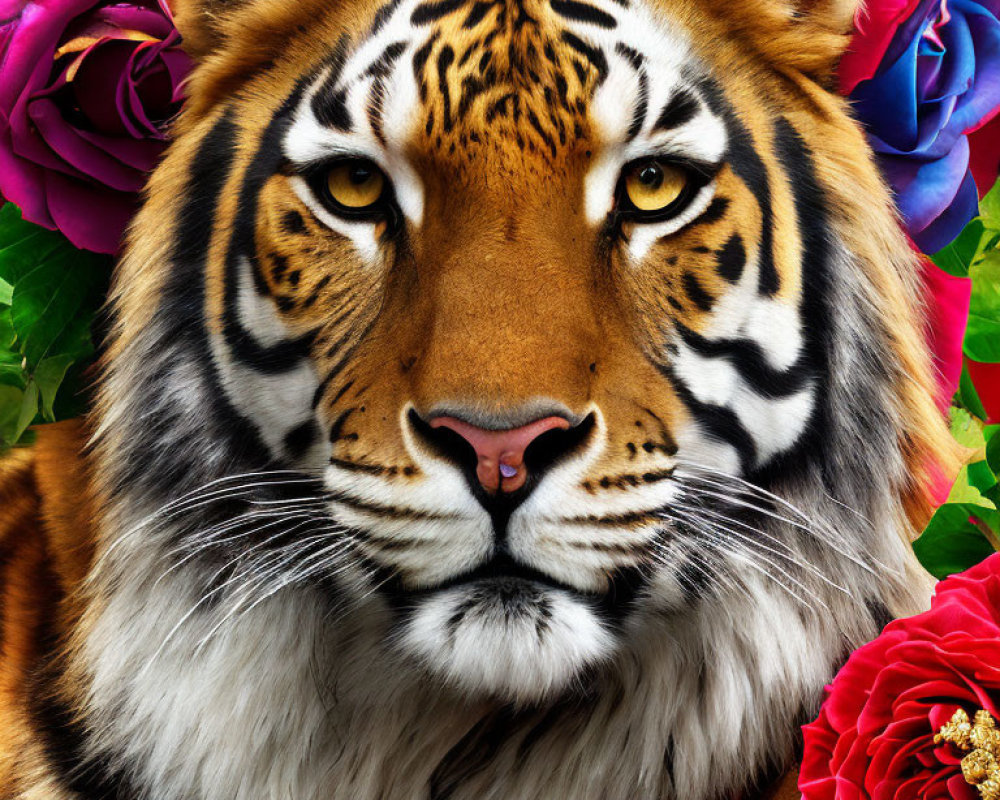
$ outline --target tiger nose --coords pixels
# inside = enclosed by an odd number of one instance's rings
[[[431,428],[447,428],[457,434],[473,448],[477,457],[476,476],[483,488],[489,492],[501,491],[512,492],[522,487],[527,480],[527,469],[524,462],[524,454],[529,445],[546,432],[557,429],[566,430],[571,427],[569,421],[560,416],[549,416],[516,428],[505,430],[488,430],[477,427],[454,417],[443,416],[430,419],[429,424]]]

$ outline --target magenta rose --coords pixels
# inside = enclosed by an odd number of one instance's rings
[[[165,126],[180,108],[182,83],[190,68],[190,60],[179,48],[180,38],[164,0],[103,3],[85,0],[0,0],[0,195],[19,206],[26,220],[63,232],[76,247],[109,254],[117,253],[123,230],[136,210],[138,193],[165,146]]]

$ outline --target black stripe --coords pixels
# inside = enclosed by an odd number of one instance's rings
[[[684,290],[688,297],[694,304],[698,308],[702,311],[706,312],[711,310],[715,298],[705,290],[696,276],[691,271],[684,271],[682,278],[682,282]]]
[[[334,443],[340,439],[343,431],[343,428],[347,420],[354,412],[356,408],[349,408],[338,415],[338,416],[331,425],[328,438],[331,443]],[[345,388],[350,386],[354,381],[351,381],[346,384]],[[344,390],[340,389],[337,396],[341,396]]]
[[[731,283],[737,283],[742,275],[746,260],[746,254],[742,239],[738,233],[734,233],[716,253],[717,272],[723,278]]]
[[[665,106],[653,126],[653,131],[667,131],[683,126],[696,117],[700,109],[698,102],[687,92],[678,91]]]
[[[644,57],[637,51],[622,42],[617,42],[615,48],[616,52],[628,61],[634,70],[638,72],[642,69],[644,62]]]
[[[294,460],[300,459],[313,444],[319,436],[320,431],[316,422],[313,418],[309,419],[295,427],[284,436],[283,443],[286,454]]]
[[[804,323],[804,348],[800,360],[816,379],[816,402],[805,432],[794,448],[769,468],[770,472],[800,468],[804,459],[822,459],[828,447],[829,438],[823,434],[830,428],[827,422],[828,409],[829,349],[833,346],[829,341],[831,329],[829,299],[831,280],[831,249],[827,207],[824,192],[819,183],[810,150],[794,127],[784,117],[775,121],[775,151],[789,178],[803,250],[801,261],[802,281],[802,299],[800,305],[800,316]],[[761,480],[772,479],[772,475],[762,475]]]
[[[301,80],[272,117],[262,136],[254,156],[247,168],[241,186],[226,259],[222,335],[233,357],[261,372],[272,374],[287,372],[297,368],[301,359],[307,356],[313,335],[309,334],[270,346],[261,345],[240,322],[237,307],[239,272],[243,267],[242,260],[254,258],[256,247],[256,224],[260,190],[282,165],[284,160],[282,141],[307,84],[307,80]],[[344,43],[342,38],[335,59],[339,59]]]
[[[802,391],[808,379],[815,374],[809,364],[810,359],[803,353],[793,365],[786,370],[777,370],[768,363],[765,353],[755,341],[744,339],[729,339],[709,340],[679,322],[674,325],[686,345],[703,357],[725,359],[738,371],[742,379],[759,395],[771,398],[785,397]]]
[[[638,73],[639,83],[639,94],[637,104],[633,111],[632,119],[628,130],[626,134],[626,140],[630,141],[636,137],[641,130],[645,120],[648,109],[649,85],[648,78],[644,70]]]
[[[461,26],[465,29],[471,29],[477,26],[483,19],[489,10],[494,6],[494,2],[485,2],[481,0],[475,3]]]
[[[65,670],[62,645],[52,623],[58,616],[56,604],[60,599],[55,589],[60,583],[46,564],[37,585],[45,588],[40,617],[42,621],[38,630],[39,668],[32,676],[26,695],[31,717],[44,749],[45,759],[56,781],[64,791],[68,790],[81,800],[133,800],[146,794],[125,774],[127,759],[111,758],[108,754],[96,758],[87,756],[88,721],[61,696],[57,687]]]
[[[689,410],[707,438],[732,446],[736,452],[740,461],[742,474],[747,475],[752,473],[756,462],[756,446],[751,436],[734,411],[727,408],[699,401],[678,377],[670,366],[657,364],[657,368],[670,380],[680,399]]]
[[[366,71],[366,74],[370,76],[383,77],[387,76],[396,60],[403,54],[408,46],[406,42],[398,41],[387,46],[380,56],[372,63]]]
[[[178,216],[172,259],[176,264],[190,264],[199,266],[198,276],[199,284],[203,279],[201,273],[213,230],[218,199],[231,170],[239,131],[232,108],[227,108],[201,142],[190,166],[187,197],[182,206]]]
[[[414,53],[412,60],[412,66],[415,79],[420,83],[427,62],[434,46],[439,36],[439,32],[435,32],[431,38]]]
[[[385,87],[385,82],[383,76],[379,76],[374,79],[370,88],[367,107],[367,115],[370,126],[375,137],[384,148],[387,142],[383,128],[383,122]]]
[[[549,149],[553,157],[557,154],[557,148],[555,142],[551,135],[544,129],[534,111],[529,108],[527,116],[529,123],[539,135],[543,142]]]
[[[451,103],[450,90],[447,77],[447,72],[454,60],[454,51],[450,45],[445,45],[438,54],[437,63],[437,73],[439,86],[439,90],[442,96],[443,110],[443,122],[445,131],[450,131],[453,125],[453,121],[451,115]]]
[[[741,122],[717,85],[708,79],[700,78],[697,84],[711,110],[724,121],[727,130],[728,148],[726,159],[736,175],[741,179],[753,195],[761,210],[762,218],[759,263],[759,293],[772,297],[779,289],[779,280],[774,261],[773,229],[774,223],[770,185],[766,169],[756,149],[755,142],[750,132]]]
[[[603,52],[598,48],[592,47],[570,32],[565,30],[561,35],[561,39],[568,45],[586,59],[598,71],[598,76],[597,85],[601,85],[607,77],[608,73],[608,65],[607,60]]]
[[[711,224],[717,222],[725,213],[728,208],[730,202],[728,198],[716,196],[711,202],[704,212],[693,220],[686,226],[686,230],[697,225]]]
[[[550,6],[556,13],[565,18],[595,25],[608,29],[613,29],[617,27],[617,20],[609,14],[589,4],[575,0],[550,0]]]
[[[206,328],[205,273],[207,255],[216,220],[218,202],[232,168],[239,131],[232,108],[226,108],[199,144],[190,166],[175,227],[168,282],[150,325],[156,332],[157,346],[181,353],[204,384],[212,405],[206,406],[204,423],[210,434],[232,454],[231,465],[242,464],[248,472],[267,460],[267,451],[256,430],[230,404],[215,372]],[[200,430],[183,418],[184,412],[164,398],[161,372],[147,372],[138,391],[157,413],[144,415],[142,426],[123,439],[123,447],[113,473],[116,484],[159,498],[199,483],[204,475],[192,469],[191,458],[203,449]],[[169,436],[174,446],[165,448],[150,445]]]
[[[321,401],[329,385],[343,370],[348,364],[358,345],[370,332],[376,323],[374,317],[362,331],[357,334],[354,342],[326,374],[315,391],[310,406],[315,410]],[[354,331],[348,330],[336,343],[329,348],[328,355],[343,347]]]
[[[379,8],[374,16],[372,24],[368,32],[368,38],[372,37],[381,30],[395,12],[402,0],[390,0]]]
[[[352,123],[346,104],[346,90],[337,88],[346,61],[349,39],[346,34],[339,39],[330,59],[330,71],[311,101],[312,111],[321,125],[344,131],[350,131]]]
[[[293,209],[288,211],[282,215],[281,224],[282,230],[291,235],[297,235],[307,233],[307,231],[303,217],[298,211]]]
[[[452,13],[467,4],[467,0],[438,0],[435,2],[426,2],[418,6],[411,15],[411,23],[414,25],[423,25],[440,19]]]
[[[865,605],[876,627],[879,632],[894,619],[894,615],[881,598],[872,596],[865,600]]]

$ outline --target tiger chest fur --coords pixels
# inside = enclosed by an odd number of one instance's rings
[[[27,800],[423,800],[735,799],[782,773],[794,760],[798,734],[840,661],[891,616],[919,609],[929,590],[907,544],[927,512],[923,472],[948,447],[931,398],[910,254],[858,127],[828,87],[856,7],[836,0],[398,0],[367,2],[185,0],[174,10],[197,66],[172,147],[152,178],[113,286],[113,320],[94,409],[79,432],[43,430],[34,460],[11,461],[0,476],[12,504],[0,518],[6,548],[23,556],[4,567],[4,602],[21,644],[4,650],[0,796]]]

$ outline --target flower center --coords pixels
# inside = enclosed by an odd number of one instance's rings
[[[934,742],[939,743],[943,741],[953,744],[961,750],[968,753],[961,761],[962,775],[968,784],[976,786],[982,800],[1000,800],[1000,730],[996,726],[996,722],[986,710],[978,710],[972,722],[964,709],[959,708],[948,723],[942,726],[939,733],[935,735]]]

